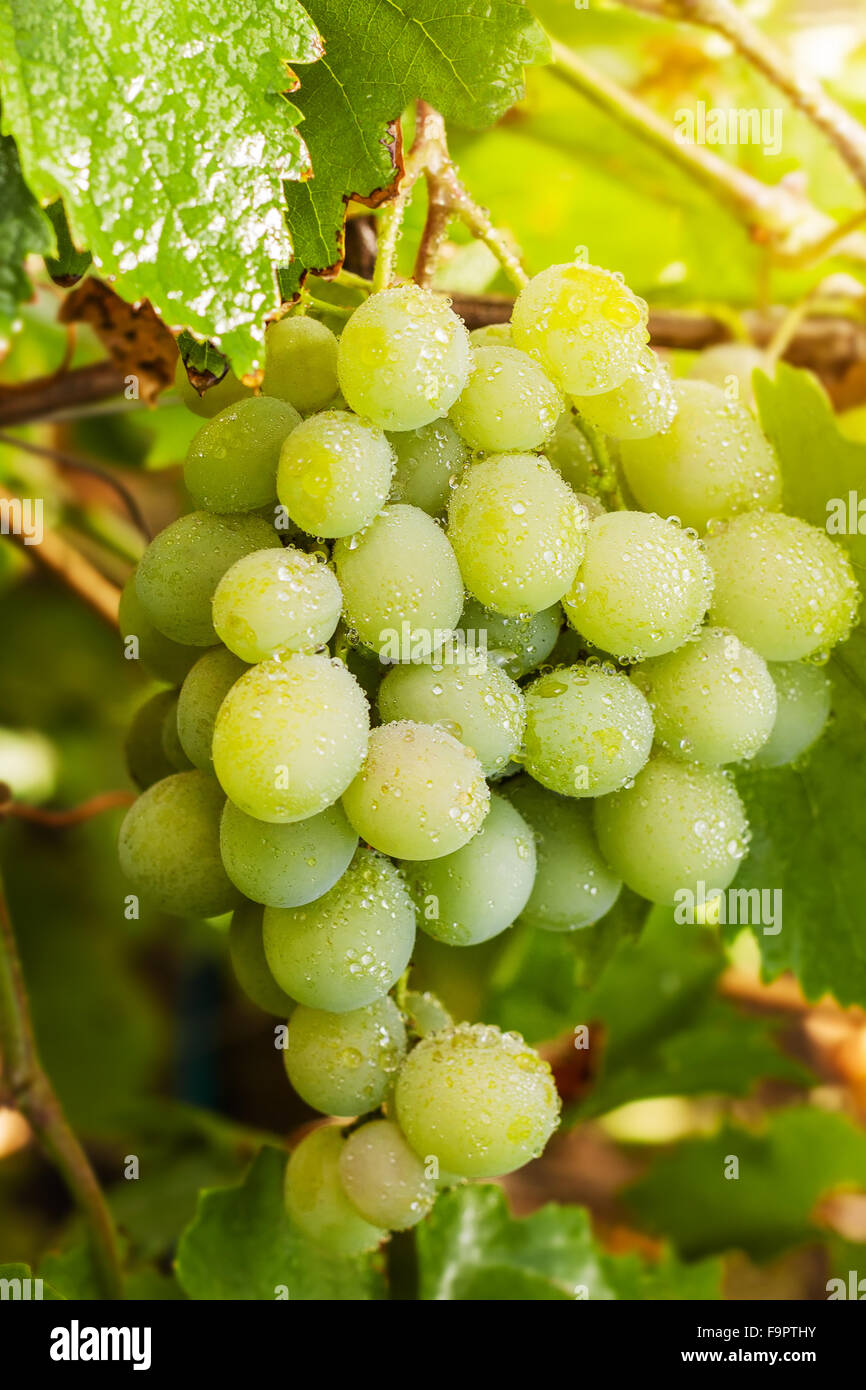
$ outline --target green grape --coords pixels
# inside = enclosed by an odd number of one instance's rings
[[[128,811],[122,823],[119,838],[120,868],[135,890],[161,911],[179,916],[215,916],[231,910],[241,898],[224,871],[219,853],[219,823],[224,797],[216,781],[197,770],[172,774],[145,790]]]
[[[618,455],[630,490],[643,509],[676,516],[683,524],[703,531],[712,519],[720,519],[756,509],[774,509],[781,504],[781,479],[776,455],[752,416],[739,402],[729,400],[715,387],[703,381],[681,380],[674,384],[678,412],[667,430],[650,438],[622,439]]]
[[[768,669],[776,690],[777,701],[776,716],[770,736],[752,760],[752,766],[764,768],[782,766],[793,762],[812,746],[822,733],[830,716],[832,684],[821,668],[810,663],[768,663]]]
[[[405,1230],[417,1224],[431,1210],[436,1194],[436,1185],[426,1174],[424,1165],[410,1147],[397,1125],[389,1120],[381,1119],[365,1124],[349,1136],[340,1155],[339,1170],[343,1188],[351,1202],[366,1220],[390,1230]]]
[[[372,730],[365,764],[343,795],[343,805],[348,818],[362,839],[383,853],[402,859],[429,859],[450,854],[468,842],[479,830],[489,808],[489,793],[480,764],[474,753],[441,727],[400,720]]]
[[[399,1010],[391,998],[386,995],[367,1006],[347,1012],[333,1013],[301,1005],[293,1014],[289,1028],[288,1047],[284,1054],[286,1072],[295,1091],[310,1106],[326,1114],[351,1117],[377,1109],[385,1099],[407,1051],[406,1029]]]
[[[201,655],[201,647],[187,646],[173,641],[157,629],[148,616],[137,594],[135,574],[132,574],[122,590],[119,603],[118,622],[125,650],[130,652],[130,659],[140,659],[153,675],[172,684],[179,684]]]
[[[563,396],[536,361],[516,348],[507,346],[486,346],[473,349],[469,379],[450,412],[450,418],[462,437],[475,449],[494,452],[531,450],[539,446],[550,436],[564,408]]]
[[[525,769],[542,785],[565,796],[592,797],[608,795],[631,780],[647,762],[653,741],[653,718],[647,699],[625,674],[603,665],[582,663],[539,676],[526,688],[526,723],[524,757]]]
[[[597,267],[580,263],[550,266],[535,276],[517,297],[512,316],[512,332],[516,346],[536,357],[566,392],[577,395],[594,395],[615,389],[631,375],[647,340],[647,305],[635,296],[613,272]]]
[[[270,972],[264,953],[263,940],[263,908],[256,903],[244,902],[234,911],[229,931],[229,952],[235,976],[247,998],[261,1010],[281,1018],[288,1018],[296,1007],[294,1001],[280,989]]]
[[[467,329],[446,302],[429,291],[411,283],[374,293],[352,315],[344,327],[339,344],[338,369],[340,387],[351,409],[386,430],[414,430],[446,414],[464,387],[469,372],[470,350]]]
[[[619,440],[643,440],[668,430],[677,412],[677,397],[667,368],[648,347],[638,358],[633,371],[620,386],[602,394],[574,398],[574,403],[583,419],[595,428]]]
[[[535,847],[532,832],[517,811],[499,795],[491,795],[489,812],[475,838],[455,852],[437,859],[403,864],[403,870],[419,911],[418,924],[430,936],[451,946],[472,946],[498,935],[509,927],[523,911],[532,890],[536,865]]]
[[[469,457],[468,448],[448,419],[439,419],[416,430],[389,433],[387,437],[396,457],[395,471],[389,501],[415,506],[432,516],[437,516],[445,511],[452,487],[464,470]]]
[[[449,639],[463,607],[464,590],[458,563],[448,539],[433,519],[416,507],[396,503],[385,508],[362,534],[337,543],[333,555],[343,595],[346,619],[363,643],[390,661],[412,661],[427,658]]]
[[[248,665],[221,645],[202,655],[185,679],[179,694],[177,712],[177,727],[181,746],[192,764],[203,772],[213,773],[212,744],[215,721],[222,702],[235,682],[248,670]]]
[[[136,711],[129,726],[125,742],[125,757],[130,776],[140,789],[144,789],[177,771],[169,757],[164,744],[163,737],[166,716],[174,711],[176,696],[175,691],[163,690],[151,696]]]
[[[184,465],[184,482],[197,507],[217,513],[244,513],[275,505],[277,495],[276,481],[282,443],[300,422],[298,411],[282,401],[264,397],[251,397],[226,408],[201,427],[189,446]]]
[[[424,1037],[443,1028],[451,1026],[454,1020],[436,995],[428,991],[422,992],[407,990],[403,1002],[404,1012],[411,1030],[419,1037]]]
[[[435,1157],[441,1169],[465,1177],[494,1177],[513,1171],[540,1154],[558,1123],[560,1104],[550,1067],[516,1033],[503,1033],[494,1026],[461,1024],[421,1040],[406,1058],[396,1085],[396,1118],[412,1149],[426,1162]]]
[[[392,668],[381,684],[378,699],[379,713],[384,722],[411,720],[426,724],[439,724],[476,754],[486,777],[502,771],[520,749],[524,726],[524,702],[520,687],[492,661],[469,650],[449,647],[426,663],[408,664]]]
[[[268,326],[265,338],[265,368],[262,389],[266,397],[276,397],[303,413],[323,409],[332,401],[338,390],[337,368],[338,342],[333,332],[324,324],[306,315],[291,315]]]
[[[748,846],[749,828],[744,807],[728,774],[681,761],[660,753],[647,764],[631,787],[595,802],[595,826],[602,855],[629,887],[654,903],[672,905],[683,890],[697,894],[701,883],[707,892],[725,889],[736,874]]]
[[[184,771],[193,767],[192,761],[187,757],[180,740],[178,726],[178,692],[174,691],[171,696],[171,701],[166,707],[162,723],[161,736],[163,750],[172,771]]]
[[[200,395],[190,380],[183,359],[179,356],[175,373],[175,386],[184,405],[195,414],[204,418],[211,418],[224,409],[251,395],[251,391],[229,369],[222,378]]]
[[[558,603],[526,617],[504,615],[486,607],[473,598],[468,598],[465,604],[457,632],[463,634],[467,649],[489,652],[489,659],[497,662],[512,679],[516,680],[542,664],[553,650],[562,625],[562,610]]]
[[[632,678],[648,699],[653,712],[657,742],[674,756],[712,767],[751,757],[766,743],[774,724],[777,703],[774,683],[764,660],[731,633],[719,628],[705,627],[696,640],[671,653],[650,660],[635,670]]]
[[[587,517],[570,488],[544,458],[531,454],[501,454],[481,460],[468,468],[450,501],[448,533],[467,589],[482,603],[508,616],[529,615],[551,606],[569,589],[583,554]]]
[[[594,449],[579,420],[569,411],[564,411],[557,423],[555,430],[545,444],[544,455],[565,481],[576,492],[587,492],[594,493],[599,490],[602,479],[602,470]]]
[[[483,325],[470,331],[470,342],[474,347],[503,346],[514,346],[513,338],[510,323],[503,322]]]
[[[388,496],[394,472],[394,453],[383,431],[372,424],[345,411],[328,410],[308,417],[287,439],[281,454],[277,479],[278,496],[292,521],[310,535],[324,537],[348,536],[368,525],[380,510]]]
[[[250,816],[228,801],[223,811],[220,830],[220,845],[223,864],[229,877],[245,896],[256,903],[277,907],[295,907],[314,901],[334,886],[351,862],[357,846],[357,838],[340,806],[336,804],[307,819],[287,824],[268,823]]]
[[[399,978],[409,962],[415,939],[415,912],[410,895],[397,869],[389,860],[361,846],[339,882],[313,904],[288,909],[267,907],[264,916],[264,949],[271,972],[288,994],[312,1008],[341,1013],[362,1008],[383,997]]]
[[[587,641],[619,658],[640,660],[676,649],[698,629],[712,596],[712,570],[701,543],[671,522],[649,513],[621,511],[600,516],[590,523],[583,563],[563,604],[568,621]]]
[[[524,775],[509,781],[504,792],[532,829],[535,839],[537,866],[533,889],[520,918],[521,923],[548,931],[571,932],[591,925],[606,915],[619,896],[623,884],[602,857],[595,834],[591,802],[557,796]]]
[[[213,599],[213,619],[216,632],[228,648],[245,662],[253,663],[267,659],[279,651],[313,650],[325,645],[334,633],[341,614],[342,596],[334,573],[317,557],[294,547],[278,547],[245,555],[229,569],[219,582]]]
[[[689,371],[689,376],[709,382],[724,391],[728,399],[739,400],[745,407],[754,410],[755,402],[752,380],[754,369],[759,368],[767,374],[772,376],[772,366],[765,353],[746,343],[732,342],[714,345],[699,353]]]
[[[296,1228],[310,1240],[332,1254],[353,1258],[375,1249],[388,1233],[364,1220],[345,1194],[339,1175],[339,1161],[344,1142],[342,1131],[334,1126],[324,1125],[305,1136],[291,1154],[286,1170],[285,1185],[285,1205],[289,1218]]]
[[[847,638],[857,617],[860,595],[848,554],[824,532],[797,517],[774,513],[756,513],[737,517],[708,537],[706,550],[716,579],[710,620],[733,631],[768,661],[787,662],[825,653]]]
[[[270,823],[295,822],[316,814],[335,802],[357,773],[366,754],[370,714],[362,690],[343,664],[324,655],[294,654],[282,661],[265,661],[247,671],[231,688],[218,711],[213,736],[214,771],[229,798],[248,815]]]
[[[260,549],[274,547],[274,529],[260,517],[215,515],[205,511],[197,511],[181,517],[167,527],[149,544],[140,561],[136,575],[137,596],[146,614],[159,630],[175,641],[197,647],[213,646],[217,640],[212,618],[212,601],[217,586],[224,573],[242,556]]]

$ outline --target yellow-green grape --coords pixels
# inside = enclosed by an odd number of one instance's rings
[[[391,433],[387,436],[397,458],[389,501],[415,506],[432,516],[441,515],[446,509],[450,493],[463,471],[469,458],[469,449],[448,419],[440,419],[418,429]]]
[[[452,1026],[453,1019],[438,997],[429,991],[421,992],[407,990],[403,1000],[404,1013],[411,1031],[419,1037],[424,1037],[445,1027]]]
[[[379,687],[378,706],[382,721],[412,720],[426,724],[439,724],[476,754],[486,777],[501,772],[520,749],[524,726],[524,702],[520,687],[492,660],[466,649],[448,647],[427,663],[416,663],[393,667]]]
[[[202,394],[192,385],[182,358],[179,356],[175,373],[175,386],[184,405],[195,414],[204,418],[211,418],[224,409],[240,400],[251,396],[251,391],[229,369],[222,378]]]
[[[288,1077],[297,1094],[310,1106],[326,1114],[349,1117],[364,1114],[379,1107],[385,1099],[407,1051],[406,1029],[399,1010],[391,998],[386,996],[362,1008],[338,1014],[300,1005],[292,1015],[284,1061]]]
[[[230,958],[235,976],[244,993],[250,1001],[263,1011],[284,1019],[289,1018],[296,1006],[294,1001],[279,987],[270,972],[265,958],[262,935],[263,923],[263,908],[256,903],[244,902],[234,911],[228,935]]]
[[[409,962],[415,939],[415,910],[408,891],[397,869],[389,860],[361,846],[346,872],[331,890],[311,904],[294,908],[265,908],[263,946],[271,972],[285,991],[308,1007],[340,1013],[361,1008],[384,996],[400,977]]]
[[[343,664],[324,655],[295,654],[282,661],[266,661],[250,669],[231,688],[218,711],[213,738],[214,770],[227,795],[239,808],[255,818],[272,823],[295,822],[316,814],[337,800],[359,770],[366,753],[370,712],[361,688]]]
[[[502,322],[483,325],[470,331],[470,342],[474,347],[503,346],[514,346],[514,342],[510,323]]]
[[[452,853],[467,843],[479,830],[489,808],[490,796],[480,763],[474,753],[441,727],[401,720],[381,726],[371,731],[366,763],[342,796],[346,815],[362,839],[381,852],[402,859],[432,859]]]
[[[480,653],[488,652],[488,660],[498,663],[511,678],[516,680],[542,664],[552,652],[562,627],[563,616],[560,604],[554,604],[527,617],[504,615],[486,607],[473,598],[468,598],[465,604],[458,628],[467,649]]]
[[[161,736],[163,749],[172,771],[184,771],[193,767],[193,763],[186,754],[179,737],[178,720],[178,692],[174,691],[171,695],[171,700],[166,707],[162,723]]]
[[[590,425],[619,440],[645,439],[667,430],[677,413],[677,400],[668,369],[648,347],[639,357],[633,371],[619,387],[599,395],[574,397],[574,403],[580,414]]]
[[[581,663],[539,676],[526,688],[526,728],[523,760],[527,771],[541,784],[565,796],[601,797],[623,786],[639,772],[648,759],[653,741],[653,717],[647,700],[625,674],[598,664]]]
[[[412,1149],[426,1162],[437,1159],[440,1169],[465,1177],[492,1177],[511,1172],[539,1156],[558,1123],[560,1103],[549,1065],[515,1033],[503,1033],[494,1026],[462,1024],[437,1033],[419,1042],[406,1059],[398,1077],[395,1096],[397,1120]]]
[[[564,407],[562,394],[535,360],[516,348],[507,346],[484,346],[473,349],[469,379],[450,412],[450,418],[462,437],[475,449],[493,452],[531,450],[541,445],[550,436]]]
[[[621,511],[597,517],[590,523],[583,562],[563,604],[568,621],[587,641],[619,658],[640,660],[676,649],[697,631],[710,603],[713,582],[710,565],[701,543],[673,523],[643,512]]]
[[[602,470],[594,450],[580,423],[570,411],[565,411],[560,417],[555,430],[544,446],[545,457],[575,492],[588,492],[592,495],[600,489]]]
[[[348,536],[368,525],[387,500],[394,471],[394,453],[382,429],[345,411],[327,410],[311,416],[302,422],[286,440],[280,458],[277,479],[277,493],[291,520],[307,533],[322,537]]]
[[[184,482],[197,507],[219,513],[242,513],[275,505],[277,471],[283,442],[300,421],[299,413],[285,402],[263,397],[251,397],[226,408],[201,427],[190,444],[184,464]]]
[[[337,367],[338,343],[335,335],[326,325],[306,315],[291,315],[270,325],[265,336],[265,368],[262,389],[265,397],[275,397],[290,403],[296,410],[304,413],[323,409],[332,401],[338,390]]]
[[[593,395],[609,391],[621,385],[632,372],[648,339],[646,303],[636,297],[616,274],[598,267],[582,263],[553,265],[536,275],[517,297],[512,316],[512,332],[516,346],[536,357],[567,393],[578,395]]]
[[[346,870],[357,848],[357,838],[340,806],[336,804],[309,818],[288,824],[270,824],[249,816],[229,801],[225,803],[220,828],[220,844],[223,863],[229,877],[245,896],[256,903],[278,907],[295,907],[313,901],[332,888]]]
[[[490,800],[490,809],[478,834],[455,853],[429,861],[405,863],[403,868],[418,909],[418,924],[428,935],[451,946],[469,946],[491,939],[510,927],[525,908],[534,883],[536,860],[533,836],[525,821],[509,802],[494,793]]]
[[[602,855],[629,887],[642,896],[658,904],[672,905],[683,891],[697,895],[702,883],[707,894],[726,888],[736,874],[748,846],[749,830],[745,810],[730,776],[721,770],[700,767],[660,753],[646,765],[632,787],[595,802],[595,826]]]
[[[144,789],[170,775],[177,770],[172,764],[165,748],[163,734],[166,716],[174,710],[176,695],[173,690],[161,690],[139,705],[130,723],[125,740],[125,753],[127,766],[130,776],[139,788]]]
[[[847,553],[822,531],[796,517],[775,513],[758,513],[739,516],[707,538],[706,549],[716,579],[710,619],[720,626],[729,627],[768,661],[788,662],[825,652],[848,637],[856,618],[861,595]]]
[[[252,664],[272,656],[279,651],[309,651],[326,645],[336,629],[342,606],[342,596],[335,575],[317,556],[292,547],[277,547],[244,556],[229,569],[219,583],[213,601],[214,625],[218,635],[228,648],[244,661]]]
[[[699,353],[689,371],[689,376],[706,381],[723,390],[729,399],[738,400],[749,409],[754,409],[755,402],[752,378],[756,367],[772,376],[772,367],[765,353],[746,343],[733,342],[714,345]]]
[[[213,773],[212,744],[215,721],[223,700],[233,685],[248,668],[247,664],[225,648],[220,646],[202,655],[188,674],[179,693],[177,713],[178,734],[182,748],[193,765],[203,772]]]
[[[509,616],[530,615],[548,607],[560,599],[572,583],[583,554],[587,520],[585,511],[569,487],[544,458],[533,454],[504,454],[488,457],[469,467],[450,500],[448,531],[466,587],[483,604]]]
[[[417,1224],[431,1210],[436,1194],[436,1185],[426,1174],[424,1165],[410,1147],[397,1125],[392,1120],[373,1120],[355,1131],[347,1138],[340,1156],[339,1169],[342,1185],[351,1202],[366,1220],[390,1230],[405,1230]]]
[[[200,647],[182,645],[165,636],[153,623],[146,612],[137,594],[135,574],[133,573],[122,590],[119,603],[118,623],[124,642],[124,655],[129,652],[128,660],[141,660],[152,674],[173,684],[179,684],[201,655]]]
[[[446,414],[466,384],[470,360],[469,338],[465,326],[445,301],[428,290],[411,283],[372,294],[352,315],[346,324],[339,341],[338,370],[341,391],[352,410],[387,430],[414,430]]]
[[[712,519],[721,519],[756,509],[773,509],[781,504],[781,478],[777,457],[750,412],[710,383],[684,379],[673,384],[678,411],[668,428],[650,438],[622,439],[618,453],[628,486],[642,508],[678,518],[683,524],[703,531]]]
[[[338,543],[333,554],[343,596],[346,619],[363,643],[390,661],[420,661],[437,651],[450,637],[463,609],[464,589],[458,563],[447,537],[433,519],[416,507],[396,503],[385,508],[363,533]]]
[[[332,1254],[354,1258],[375,1249],[388,1233],[364,1220],[345,1194],[339,1175],[339,1161],[344,1142],[343,1132],[336,1126],[324,1125],[304,1137],[291,1154],[286,1171],[284,1195],[286,1210],[293,1225],[311,1241]]]
[[[225,798],[215,780],[196,770],[172,774],[145,790],[125,815],[119,834],[119,856],[122,872],[149,904],[171,915],[209,917],[227,912],[238,904],[240,896],[224,871],[219,852],[219,821]]]
[[[156,536],[142,555],[136,574],[136,594],[145,612],[158,630],[174,641],[196,647],[215,645],[217,638],[212,619],[212,601],[217,586],[224,573],[241,557],[259,549],[274,547],[274,529],[262,517],[244,515],[232,516],[217,515],[204,511],[196,511],[178,518]]]
[[[534,832],[537,864],[533,889],[520,918],[521,923],[548,931],[569,932],[588,927],[602,918],[616,902],[623,883],[602,857],[593,826],[592,803],[562,797],[542,787],[525,774],[508,782],[503,790]]]
[[[775,686],[765,661],[730,631],[706,626],[697,639],[674,652],[648,661],[634,670],[633,680],[646,696],[652,709],[657,742],[674,756],[709,766],[716,766],[751,757],[766,743],[775,722],[777,702]]]
[[[832,684],[823,671],[812,663],[769,663],[768,668],[776,690],[777,700],[776,718],[769,738],[752,760],[752,766],[764,768],[775,767],[792,763],[811,747],[822,733],[830,716]]]

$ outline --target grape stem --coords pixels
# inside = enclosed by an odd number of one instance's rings
[[[57,533],[46,529],[40,543],[35,545],[28,544],[24,536],[10,534],[9,539],[16,543],[32,562],[51,574],[86,602],[89,607],[115,630],[118,626],[119,589],[84,556]],[[21,505],[21,500],[0,484],[0,499]]]
[[[427,185],[428,203],[426,220],[417,252],[413,277],[418,284],[427,287],[431,285],[450,221],[461,220],[475,238],[485,242],[518,290],[529,280],[519,257],[493,223],[487,210],[475,203],[459,176],[448,151],[444,120],[439,112],[424,101],[418,101],[414,140],[406,159],[395,197],[385,208],[379,220],[378,252],[373,277],[373,291],[385,289],[393,280],[400,233],[412,190],[423,173]]]
[[[31,443],[0,431],[0,444],[32,455],[50,460],[62,471],[77,472],[97,478],[114,491],[123,504],[132,523],[148,542],[152,537],[135,498],[122,481],[105,469],[56,449]]]
[[[54,1162],[86,1220],[95,1266],[103,1294],[108,1299],[123,1298],[120,1254],[114,1221],[90,1161],[70,1126],[40,1059],[21,965],[3,884],[0,878],[0,1074],[0,1100],[25,1116],[48,1157]]]
[[[14,801],[9,786],[0,782],[0,819],[10,817],[30,822],[50,829],[64,829],[84,822],[108,810],[132,805],[136,798],[134,793],[124,790],[101,793],[70,809],[53,811]]]

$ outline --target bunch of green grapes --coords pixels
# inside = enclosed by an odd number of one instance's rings
[[[823,532],[781,511],[782,478],[772,447],[736,395],[706,380],[674,381],[647,344],[647,307],[609,270],[580,263],[548,267],[519,294],[510,324],[471,335],[444,298],[410,283],[370,294],[337,336],[314,318],[293,312],[268,329],[262,393],[226,383],[216,412],[190,402],[206,419],[189,448],[185,480],[196,509],[168,526],[147,549],[120,605],[125,648],[164,682],[134,717],[128,740],[129,769],[142,792],[121,826],[120,861],[133,889],[164,913],[210,917],[233,912],[228,949],[241,988],[256,1006],[288,1021],[285,1072],[300,1098],[341,1123],[317,1127],[293,1151],[286,1174],[286,1208],[306,1236],[337,1253],[358,1253],[425,1218],[443,1185],[508,1173],[540,1154],[558,1122],[559,1100],[549,1066],[518,1036],[479,1022],[453,1022],[444,1004],[407,986],[418,931],[455,949],[502,938],[514,927],[573,934],[601,921],[625,886],[652,902],[672,905],[682,889],[727,888],[749,847],[749,828],[733,775],[738,764],[773,768],[803,756],[829,720],[830,691],[821,663],[853,627],[859,596],[847,554]]]

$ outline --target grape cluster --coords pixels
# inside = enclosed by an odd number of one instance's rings
[[[154,673],[169,683],[137,714],[127,743],[131,772],[143,791],[121,826],[120,861],[133,886],[166,913],[212,916],[233,910],[229,949],[240,986],[261,1009],[289,1020],[285,1067],[294,1089],[314,1109],[355,1123],[314,1129],[293,1152],[286,1175],[286,1206],[299,1227],[329,1249],[355,1254],[423,1218],[443,1184],[508,1173],[540,1153],[557,1124],[559,1103],[549,1066],[518,1036],[483,1024],[454,1023],[437,1000],[405,986],[417,929],[452,947],[483,943],[518,922],[570,933],[600,921],[625,885],[654,903],[671,904],[680,888],[726,889],[747,849],[750,831],[729,765],[789,763],[817,739],[829,715],[829,687],[820,665],[853,625],[859,593],[846,554],[820,530],[782,512],[779,463],[749,409],[710,380],[673,380],[648,346],[647,308],[614,273],[578,262],[547,268],[518,295],[511,323],[469,333],[445,300],[411,283],[372,294],[348,319],[340,337],[308,315],[292,314],[268,328],[262,395],[229,380],[192,407],[208,417],[189,448],[184,477],[196,509],[168,526],[150,545],[123,596],[120,625]]]

